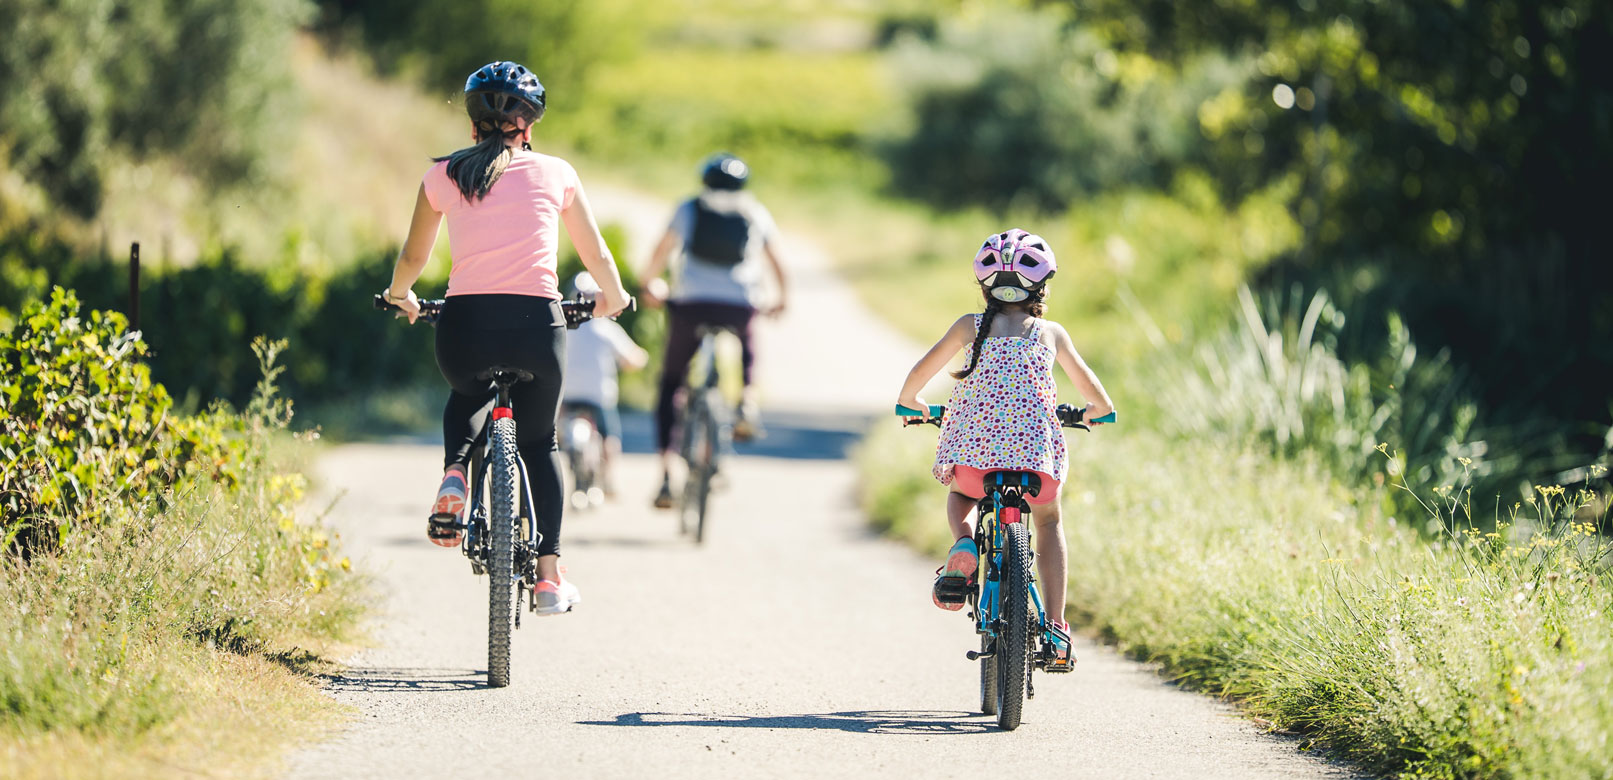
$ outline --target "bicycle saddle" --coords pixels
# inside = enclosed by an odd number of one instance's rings
[[[1037,473],[1030,471],[1002,470],[993,470],[985,473],[982,479],[983,484],[987,486],[1021,487],[1031,497],[1038,497],[1043,484],[1041,478]]]
[[[534,376],[531,372],[503,365],[496,365],[479,372],[475,377],[477,381],[488,381],[501,385],[508,385],[520,382],[528,382],[533,380]]]

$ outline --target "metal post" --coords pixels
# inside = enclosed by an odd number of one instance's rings
[[[139,277],[140,273],[140,242],[132,242],[130,252],[129,275],[129,312],[130,330],[140,330],[140,311],[139,307],[140,299]]]

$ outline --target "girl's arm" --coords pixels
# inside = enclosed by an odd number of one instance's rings
[[[928,408],[918,394],[946,365],[958,352],[969,344],[976,335],[972,315],[964,315],[954,322],[946,333],[913,367],[903,385],[898,399],[899,403],[910,408],[924,410]]]
[[[1070,337],[1065,329],[1055,323],[1049,323],[1055,326],[1051,330],[1055,341],[1057,361],[1088,405],[1086,420],[1104,416],[1114,411],[1113,403],[1094,372],[1090,369],[1076,350]],[[1089,423],[1091,425],[1099,425],[1103,423]]]
[[[420,313],[419,301],[411,288],[425,269],[436,240],[442,216],[431,207],[423,183],[419,189],[409,231],[394,268],[390,284],[384,293],[387,300],[401,308],[411,324],[416,321]],[[402,290],[401,294],[393,291]]]
[[[622,284],[620,274],[600,232],[583,189],[579,183],[574,194],[572,202],[561,214],[569,235],[585,267],[592,275],[601,288],[602,294],[596,298],[593,315],[597,318],[609,317],[625,309],[628,304],[629,297]]]

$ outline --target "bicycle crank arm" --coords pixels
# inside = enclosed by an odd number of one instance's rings
[[[970,650],[965,653],[968,660],[972,661],[987,658],[992,658],[996,655],[994,651],[987,651],[983,652]]]

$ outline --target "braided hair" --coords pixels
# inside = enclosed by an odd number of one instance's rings
[[[988,290],[982,286],[982,292],[986,305],[974,340],[969,351],[969,363],[963,368],[950,374],[956,379],[962,380],[971,374],[977,366],[983,343],[988,336],[995,316],[1006,308],[1022,308],[1033,317],[1041,318],[1044,314],[1047,289],[1045,285],[1033,291],[1027,300],[1016,303],[1005,303],[990,295]]]

